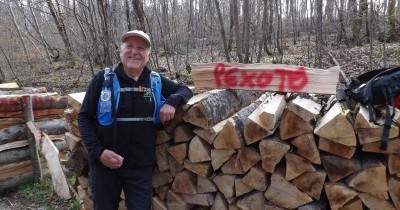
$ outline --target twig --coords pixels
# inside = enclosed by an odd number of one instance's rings
[[[339,67],[340,74],[342,77],[347,87],[350,83],[350,81],[344,72],[340,67],[340,64],[339,63],[333,55],[327,50],[323,47],[322,47],[325,52],[330,56],[332,60],[335,64],[335,65]]]

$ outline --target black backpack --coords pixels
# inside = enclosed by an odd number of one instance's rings
[[[382,105],[386,107],[385,121],[383,125],[384,127],[381,145],[381,149],[386,149],[388,139],[393,117],[394,117],[396,105],[395,101],[400,95],[400,66],[380,69],[370,71],[353,78],[348,86],[344,90],[344,95],[338,96],[338,99],[345,99],[347,104],[348,108],[353,109],[357,103],[361,103],[363,105],[368,107],[370,120],[369,121],[379,125],[376,121],[375,106]],[[392,114],[389,106],[393,107]]]

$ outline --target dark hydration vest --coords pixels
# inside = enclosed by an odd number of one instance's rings
[[[160,109],[164,104],[166,100],[162,95],[161,91],[162,89],[161,79],[160,75],[156,72],[151,71],[150,76],[151,88],[143,87],[133,87],[121,88],[117,77],[112,69],[108,67],[104,69],[104,81],[102,87],[101,93],[98,101],[97,120],[99,124],[103,126],[107,126],[111,125],[114,121],[127,122],[150,121],[157,125],[161,124],[160,117]],[[152,117],[139,118],[131,117],[115,118],[117,111],[121,92],[146,92],[151,94],[155,105],[153,115]],[[111,100],[112,97],[115,100]]]

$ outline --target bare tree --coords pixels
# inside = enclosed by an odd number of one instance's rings
[[[321,67],[322,57],[323,35],[322,37],[322,9],[323,5],[322,4],[322,0],[316,0],[316,8],[317,12],[316,16],[316,27],[315,25],[316,31],[316,57],[316,62],[317,67]]]
[[[394,41],[398,41],[399,36],[396,30],[396,12],[395,10],[396,0],[389,0],[388,3],[387,14],[388,12],[388,41],[392,42]],[[397,6],[400,7],[400,5]]]
[[[250,24],[251,20],[250,15],[250,0],[243,0],[243,43],[244,60],[244,63],[250,63]]]
[[[231,0],[232,2],[231,6],[233,7],[233,14],[234,24],[236,27],[235,33],[236,47],[236,51],[239,62],[241,63],[243,62],[242,51],[242,43],[240,39],[241,35],[240,37],[239,22],[239,18],[238,5],[238,1],[236,0]]]
[[[223,43],[225,55],[227,62],[230,62],[230,58],[228,45],[227,43],[225,31],[224,26],[223,19],[220,8],[219,1],[220,0],[214,0],[215,5],[217,13],[220,26],[220,28],[221,38]]]
[[[141,31],[146,31],[145,26],[145,21],[143,8],[143,4],[142,0],[132,0],[132,4],[136,14],[138,23],[138,29],[143,30]]]
[[[259,40],[258,49],[257,61],[255,62],[259,63],[261,60],[262,54],[262,50],[264,43],[266,39],[267,32],[267,28],[268,10],[268,0],[263,0],[264,3],[263,8],[263,14],[261,30],[262,36],[261,34],[261,39]]]
[[[74,61],[74,59],[72,53],[72,49],[71,44],[69,40],[64,22],[63,15],[62,17],[61,11],[57,10],[54,5],[52,1],[53,0],[46,0],[46,2],[49,8],[54,21],[59,32],[63,42],[66,49],[67,55],[69,60],[70,59],[73,65]]]

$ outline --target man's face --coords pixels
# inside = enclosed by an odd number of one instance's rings
[[[128,37],[125,41],[121,46],[120,55],[121,62],[123,63],[124,67],[125,70],[131,73],[135,74],[141,72],[141,71],[147,63],[149,61],[150,49],[146,41],[139,37]]]

